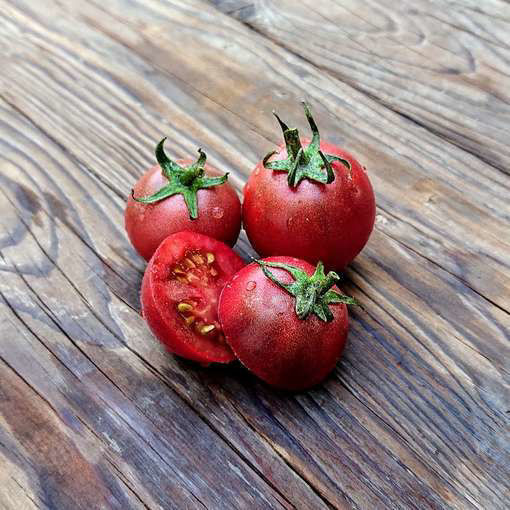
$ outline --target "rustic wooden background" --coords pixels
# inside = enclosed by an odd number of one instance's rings
[[[510,227],[510,5],[507,0],[262,0],[254,1],[148,0],[0,0],[0,508],[9,510],[346,508],[367,509],[508,509],[510,504]],[[325,137],[349,149],[367,166],[378,197],[377,225],[368,246],[348,270],[345,289],[364,303],[364,309],[351,309],[352,325],[346,354],[324,386],[293,396],[265,387],[239,367],[205,368],[168,356],[148,331],[140,315],[138,291],[145,263],[130,247],[123,228],[123,206],[134,181],[153,160],[154,142],[168,135],[167,151],[179,158],[205,147],[212,163],[231,172],[231,180],[240,190],[255,162],[281,139],[271,111],[275,107],[290,123],[306,128],[298,100],[308,98]],[[250,252],[244,234],[237,246],[242,254]]]

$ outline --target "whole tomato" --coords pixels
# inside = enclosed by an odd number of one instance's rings
[[[281,256],[254,262],[238,271],[225,286],[221,293],[218,313],[223,332],[229,345],[242,364],[267,383],[287,390],[301,390],[321,382],[335,366],[344,348],[348,330],[348,315],[346,304],[356,304],[355,300],[341,294],[335,285],[340,276],[332,272],[325,275],[322,262],[316,268],[307,262],[296,258]]]
[[[138,180],[128,201],[125,213],[125,227],[131,242],[139,254],[148,261],[159,245],[168,235],[182,230],[195,231],[212,237],[233,246],[239,234],[241,225],[241,205],[235,189],[227,183],[228,174],[221,175],[219,171],[206,164],[206,154],[199,148],[199,159],[194,163],[188,160],[171,161],[163,150],[164,138],[156,147],[156,157],[159,164],[151,168]]]
[[[254,169],[244,189],[243,216],[244,227],[252,245],[261,256],[278,255],[289,255],[304,259],[312,263],[323,262],[327,268],[341,269],[351,262],[362,249],[368,240],[373,228],[375,217],[375,198],[370,181],[365,170],[353,156],[332,144],[320,141],[319,132],[307,105],[303,103],[313,135],[312,139],[300,138],[297,129],[291,129],[275,114],[284,133],[285,143],[265,157]]]
[[[141,297],[143,315],[155,336],[172,352],[180,356],[204,363],[216,362],[225,363],[232,361],[235,357],[225,340],[217,315],[219,295],[226,282],[244,265],[243,261],[230,247],[219,241],[198,233],[182,231],[171,235],[162,242],[149,262],[143,277]]]

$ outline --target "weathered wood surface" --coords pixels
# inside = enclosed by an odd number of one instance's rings
[[[469,151],[479,158],[507,173],[510,167],[509,127],[510,123],[510,92],[508,86],[510,71],[510,4],[502,0],[458,0],[454,2],[442,0],[417,0],[402,2],[387,0],[372,0],[361,2],[354,0],[254,0],[211,0],[221,9],[269,37],[277,43],[355,88],[361,90],[390,108]]]
[[[448,21],[440,34],[446,48],[467,33],[478,60],[501,58],[474,76],[462,70],[435,82],[431,70],[461,65],[461,60],[428,50],[414,55],[415,75],[406,71],[404,59],[393,82],[383,71],[391,66],[391,37],[366,41],[374,55],[355,69],[366,69],[347,81],[338,62],[328,64],[324,36],[300,38],[295,34],[318,26],[318,13],[327,13],[342,30],[327,29],[333,40],[353,31],[352,21],[337,14],[348,2],[315,1],[295,2],[261,2],[137,1],[81,2],[2,0],[0,11],[0,325],[0,507],[9,509],[174,508],[505,508],[510,495],[509,207],[508,148],[504,142],[506,109],[495,102],[477,103],[478,113],[468,110],[471,93],[483,90],[481,75],[490,77],[501,102],[510,82],[503,63],[510,38],[503,28],[509,7],[499,0],[477,7],[500,21],[487,42],[482,31],[459,23],[458,13],[475,6],[464,0],[451,8],[436,0],[437,16]],[[262,385],[238,367],[204,369],[167,355],[149,333],[139,314],[138,289],[145,264],[131,249],[123,230],[123,203],[135,178],[153,161],[152,146],[163,135],[169,136],[175,156],[193,153],[199,145],[207,149],[212,163],[230,170],[239,189],[256,160],[280,138],[269,111],[276,107],[285,118],[305,128],[297,99],[309,98],[325,136],[350,148],[369,169],[379,204],[376,230],[367,247],[348,271],[345,288],[364,303],[364,310],[353,310],[349,347],[335,372],[323,386],[299,395],[287,395]],[[398,90],[405,75],[428,100],[407,111]],[[398,19],[404,48],[416,26],[396,8],[379,0],[389,19]],[[274,33],[273,17],[294,27]],[[218,6],[255,26],[256,30],[219,11]],[[438,101],[433,86],[442,87],[449,100]],[[250,252],[244,236],[237,245],[241,253]],[[463,89],[453,77],[475,80]],[[428,111],[427,103],[443,113],[439,120]]]

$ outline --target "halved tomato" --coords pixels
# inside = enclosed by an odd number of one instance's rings
[[[215,362],[228,363],[236,358],[227,343],[218,320],[217,311],[219,294],[230,277],[245,265],[242,259],[226,244],[196,232],[183,231],[168,236],[160,245],[149,262],[143,278],[141,300],[143,314],[154,335],[172,352],[180,356],[203,363]]]

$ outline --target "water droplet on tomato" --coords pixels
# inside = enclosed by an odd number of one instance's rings
[[[256,282],[254,281],[248,281],[246,285],[246,290],[251,291],[256,288]]]
[[[214,207],[212,211],[212,216],[217,219],[221,219],[223,217],[224,213],[224,209],[221,207]]]

